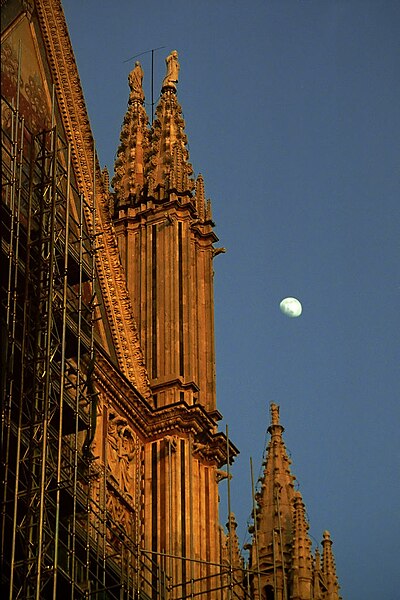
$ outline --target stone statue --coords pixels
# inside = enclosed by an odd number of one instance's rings
[[[144,74],[143,70],[139,61],[136,61],[134,69],[129,73],[128,80],[131,91],[130,94],[130,100],[137,100],[144,101],[144,94],[142,84]]]
[[[132,488],[134,480],[134,465],[135,447],[134,434],[124,418],[111,414],[108,426],[108,437],[107,460],[108,466],[113,477],[120,486],[122,491],[132,495]]]
[[[270,406],[271,413],[271,417],[272,425],[278,425],[279,423],[279,407],[277,404],[273,403],[271,403]]]
[[[134,465],[135,447],[132,429],[127,424],[121,427],[119,434],[121,439],[120,454],[120,480],[121,488],[126,492],[132,495],[132,485],[134,478]]]
[[[116,420],[113,414],[109,420],[108,427],[108,437],[107,460],[108,466],[114,479],[119,483],[120,476],[119,463],[119,436],[117,424]]]
[[[167,73],[163,81],[162,87],[168,87],[176,89],[176,84],[179,78],[179,72],[180,66],[178,60],[178,54],[176,50],[173,50],[165,60],[167,68]]]

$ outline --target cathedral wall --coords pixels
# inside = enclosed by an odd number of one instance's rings
[[[190,437],[174,435],[145,444],[144,452],[145,510],[144,520],[147,525],[144,532],[144,550],[149,550],[156,555],[164,556],[166,575],[172,590],[171,598],[187,597],[193,592],[204,593],[218,586],[220,557],[218,511],[218,492],[214,465],[205,462],[196,455],[196,446]]]

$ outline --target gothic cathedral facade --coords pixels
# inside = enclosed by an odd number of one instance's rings
[[[329,532],[323,533],[322,552],[312,551],[303,499],[294,486],[277,405],[271,404],[270,441],[266,452],[261,486],[255,497],[248,560],[244,559],[237,539],[235,516],[230,513],[226,530],[220,525],[218,484],[227,477],[238,450],[220,429],[215,380],[213,258],[225,249],[217,247],[210,200],[206,199],[203,176],[193,177],[178,90],[179,64],[177,51],[169,53],[154,121],[151,126],[144,105],[142,66],[137,62],[128,77],[129,95],[111,185],[107,170],[100,170],[76,65],[60,0],[7,0],[2,3],[2,265],[1,269],[2,333],[2,460],[5,484],[2,496],[2,586],[6,599],[166,599],[339,600],[339,590]]]

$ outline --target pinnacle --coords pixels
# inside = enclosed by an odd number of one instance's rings
[[[142,87],[143,71],[138,61],[128,77],[130,92],[127,111],[124,120],[120,136],[120,142],[114,167],[114,176],[112,182],[117,197],[116,207],[131,204],[142,192],[144,186],[145,158],[148,150],[149,138],[148,118],[143,105],[144,95]]]
[[[257,519],[258,530],[263,532],[266,547],[273,543],[273,532],[276,528],[282,526],[289,533],[293,526],[295,489],[293,484],[295,479],[290,470],[290,462],[282,436],[283,428],[279,422],[279,406],[271,403],[271,424],[268,430],[271,436],[267,449],[264,470],[261,480],[261,488],[257,498],[258,502]]]
[[[336,574],[336,569],[334,557],[332,550],[332,542],[329,531],[325,530],[323,534],[323,539],[322,544],[323,548],[322,563],[322,571],[328,591],[328,598],[331,600],[337,600],[339,597],[339,587]]]
[[[166,191],[173,190],[180,194],[187,194],[191,197],[194,187],[194,182],[192,178],[193,168],[189,161],[189,153],[187,147],[187,137],[185,133],[185,124],[182,114],[182,110],[172,87],[164,85],[163,90],[156,111],[156,118],[153,125],[151,148],[148,172],[154,179],[155,188],[160,187]]]
[[[268,428],[271,437],[267,449],[260,491],[257,495],[256,527],[257,535],[251,547],[251,565],[260,564],[261,571],[265,570],[262,582],[263,586],[277,586],[283,591],[285,576],[289,583],[291,600],[308,600],[313,597],[317,600],[339,600],[339,589],[332,549],[332,542],[328,530],[323,533],[323,545],[322,562],[318,550],[316,550],[314,559],[311,550],[311,540],[308,532],[309,528],[304,502],[300,491],[294,489],[294,477],[291,472],[290,462],[282,436],[284,429],[280,422],[278,404],[270,403],[270,424]],[[274,577],[267,571],[271,564],[276,565]]]
[[[166,199],[171,191],[181,196],[192,198],[195,185],[192,166],[189,161],[189,153],[187,147],[187,139],[182,111],[176,95],[176,86],[179,75],[178,53],[174,50],[166,59],[167,71],[163,81],[161,94],[152,128],[149,127],[149,120],[144,107],[143,70],[138,60],[128,77],[130,91],[127,110],[120,135],[120,143],[114,169],[115,173],[112,182],[116,196],[115,207],[131,206],[138,202],[145,195],[161,200]],[[204,214],[210,211],[209,206],[204,206]]]

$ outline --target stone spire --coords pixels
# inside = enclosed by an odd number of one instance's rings
[[[194,180],[192,179],[193,169],[189,161],[189,153],[187,149],[187,137],[185,133],[185,125],[181,108],[176,95],[176,86],[179,70],[178,56],[175,50],[167,58],[167,74],[164,79],[160,99],[156,111],[156,118],[153,125],[151,147],[148,167],[149,187],[149,195],[159,200],[164,199],[170,192],[174,192],[179,196],[187,195],[191,198],[194,187]]]
[[[271,407],[271,423],[268,430],[271,437],[267,448],[263,474],[260,480],[261,487],[256,496],[257,506],[253,540],[250,549],[250,569],[253,574],[251,579],[252,597],[256,600],[273,598],[277,600],[339,600],[336,573],[331,547],[332,543],[328,532],[324,532],[322,569],[318,550],[313,563],[305,507],[301,493],[293,488],[295,479],[291,472],[289,459],[282,436],[284,430],[279,420],[279,407],[272,402]]]
[[[318,547],[315,550],[314,566],[313,577],[313,588],[314,600],[322,600],[322,593],[321,589],[322,581],[321,562],[320,553]]]
[[[204,222],[205,220],[206,209],[206,205],[204,185],[204,181],[203,176],[199,174],[196,181],[195,192],[195,201],[198,214],[200,222]]]
[[[243,586],[243,572],[244,562],[240,550],[240,546],[237,531],[237,524],[235,516],[233,512],[231,512],[228,517],[228,521],[226,525],[228,532],[226,539],[226,559],[230,568],[229,573],[226,579],[226,585],[233,590],[233,597],[240,599],[244,599]]]
[[[332,542],[329,531],[324,531],[322,544],[323,548],[322,565],[322,571],[326,589],[326,591],[323,596],[324,600],[339,600],[339,587],[336,572],[334,557],[332,550]]]
[[[120,136],[120,143],[114,168],[115,174],[112,182],[115,192],[115,209],[132,205],[141,198],[165,202],[173,192],[181,199],[186,196],[186,200],[192,200],[195,185],[192,166],[190,162],[182,110],[176,95],[179,71],[178,53],[174,50],[166,59],[167,73],[164,78],[159,102],[156,111],[156,117],[151,130],[144,106],[144,94],[142,86],[143,70],[138,60],[128,78],[130,89],[129,101]],[[203,220],[211,219],[211,208],[203,198],[204,210]]]
[[[271,436],[267,449],[263,475],[261,479],[261,490],[257,497],[259,508],[258,512],[259,528],[266,532],[268,543],[272,543],[272,533],[278,526],[288,531],[292,531],[294,494],[294,484],[295,478],[291,473],[290,467],[291,461],[288,456],[282,435],[285,428],[279,423],[279,406],[271,402],[270,410],[271,414],[271,424],[268,429]]]
[[[142,71],[138,62],[129,76],[130,93],[128,110],[123,125],[113,181],[115,205],[113,220],[128,287],[154,395],[158,407],[183,401],[200,404],[208,410],[213,420],[220,418],[216,406],[212,259],[224,249],[215,249],[213,245],[218,239],[214,232],[211,211],[211,202],[205,198],[203,177],[199,176],[195,185],[192,166],[189,161],[184,121],[176,90],[179,73],[178,53],[174,51],[166,58],[167,72],[164,79],[153,125],[150,129],[143,104]]]
[[[240,546],[238,537],[237,532],[237,524],[235,515],[232,511],[229,515],[227,524],[226,525],[228,532],[227,537],[227,541],[228,555],[231,548],[232,556],[232,566],[236,568],[243,568],[243,558],[241,557]]]
[[[148,125],[148,118],[144,106],[144,94],[142,86],[143,71],[138,60],[128,78],[130,90],[128,105],[120,136],[120,143],[114,168],[115,174],[112,181],[116,196],[115,208],[131,205],[138,200],[144,190],[146,156],[148,151],[150,131]]]
[[[309,526],[305,514],[305,508],[302,497],[300,492],[296,490],[294,502],[294,518],[292,552],[292,573],[291,596],[292,600],[309,600],[312,596],[312,591],[313,577],[312,566],[311,543],[308,533]]]
[[[295,477],[291,474],[290,467],[291,462],[288,456],[282,435],[284,429],[279,420],[279,406],[273,403],[270,407],[271,415],[271,424],[268,429],[271,436],[264,463],[264,471],[260,481],[261,489],[256,495],[257,504],[256,519],[257,536],[254,537],[250,557],[252,569],[256,569],[257,562],[261,573],[260,582],[254,576],[253,583],[254,600],[259,600],[259,591],[268,588],[275,590],[275,598],[286,598],[288,587],[288,566],[291,561],[295,493],[294,486]]]

